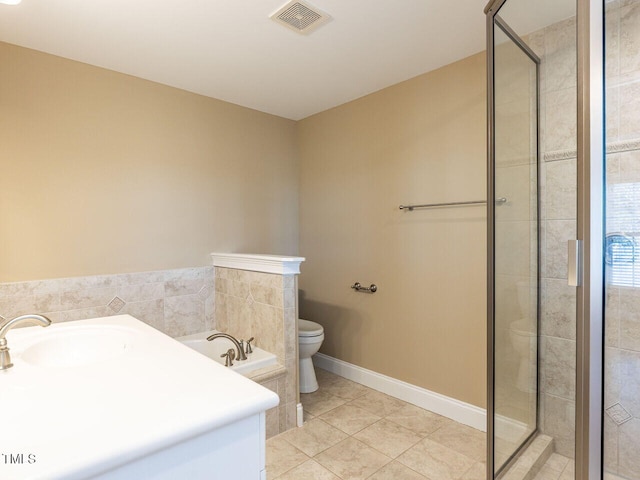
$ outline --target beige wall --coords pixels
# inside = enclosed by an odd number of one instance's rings
[[[209,251],[266,252],[307,256],[300,279],[302,316],[321,322],[327,330],[324,353],[483,407],[485,399],[485,208],[477,207],[400,212],[399,204],[483,199],[485,195],[485,109],[484,56],[472,57],[297,123],[117,73],[6,44],[0,43],[0,112],[0,220],[0,282],[143,271],[209,265]],[[354,282],[377,283],[380,289],[375,295],[357,294],[348,287]],[[298,244],[298,217],[302,230]]]
[[[480,54],[298,122],[300,157],[300,254],[307,258],[300,277],[300,316],[323,324],[327,333],[322,353],[479,406],[486,405],[485,318],[486,210],[483,206],[402,212],[397,208],[401,204],[485,199],[485,58]],[[349,286],[358,281],[365,285],[376,283],[380,290],[372,295],[356,293]]]
[[[144,271],[211,264],[207,254],[213,251],[263,252],[293,254],[297,252],[297,228],[298,188],[294,122],[147,81],[0,42],[0,169],[0,282],[73,276]]]

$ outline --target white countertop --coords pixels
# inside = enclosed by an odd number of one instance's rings
[[[54,324],[49,327],[28,327],[9,331],[7,338],[14,366],[0,373],[0,478],[63,478],[67,479],[86,478],[209,431],[276,406],[279,400],[276,394],[216,363],[128,315]],[[69,353],[83,336],[64,337],[71,329],[79,329],[94,339],[102,331],[107,344],[120,345],[119,351],[102,356],[101,345],[86,341],[86,352],[79,351],[80,358],[95,356],[94,362],[76,361]],[[53,349],[40,349],[41,356],[33,356],[34,345],[44,340],[56,347],[65,348],[62,356]],[[10,465],[4,455],[23,455],[24,465]],[[28,455],[35,455],[35,463],[28,464]]]

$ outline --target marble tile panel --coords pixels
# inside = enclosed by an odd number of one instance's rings
[[[607,284],[605,294],[605,345],[611,347],[617,347],[619,344],[620,320],[620,290]]]
[[[205,330],[207,331],[215,329],[215,307],[216,309],[215,300],[215,295],[211,294],[204,300],[205,318]]]
[[[269,478],[275,478],[288,471],[309,460],[308,456],[288,442],[281,436],[277,436],[266,441],[266,465],[267,473]]]
[[[619,154],[620,181],[625,182],[640,182],[640,151],[636,150],[634,151],[623,152]],[[640,129],[636,131],[636,137],[640,137]]]
[[[571,88],[576,86],[576,69],[577,65],[576,46],[576,19],[573,17],[566,20],[555,23],[545,29],[545,53],[544,57],[545,69],[545,88],[547,92],[554,92],[560,90]]]
[[[244,271],[244,281],[253,285],[258,285],[272,288],[283,289],[284,283],[284,276],[277,274],[272,274],[260,272]]]
[[[543,256],[543,277],[550,278],[567,279],[567,241],[576,238],[576,222],[573,220],[549,220],[545,222],[545,253]]]
[[[250,291],[253,298],[256,302],[280,308],[284,308],[284,290],[255,284],[251,284],[250,287]]]
[[[619,140],[626,140],[635,139],[640,136],[640,115],[637,114],[640,108],[640,82],[621,85],[619,91],[620,98],[619,113]]]
[[[544,153],[562,150],[575,150],[577,147],[577,92],[575,87],[557,91],[549,91],[546,95],[546,99],[547,107],[545,111],[545,116],[546,127],[544,140]]]
[[[59,292],[59,283],[55,280],[37,280],[35,281],[4,283],[0,284],[0,300],[4,297],[23,297],[39,295],[56,294]]]
[[[310,459],[282,475],[276,480],[339,480],[341,479],[314,460]]]
[[[43,294],[42,295],[20,296],[16,296],[0,298],[0,315],[6,319],[10,319],[20,315],[35,313],[55,312],[61,310],[59,294]],[[110,297],[102,306],[106,305],[113,297]],[[76,308],[85,308],[82,304]],[[95,306],[90,304],[88,307]]]
[[[375,423],[382,418],[377,415],[375,415],[363,409],[348,404],[340,406],[320,415],[320,418],[327,423],[341,430],[349,435],[352,435]]]
[[[68,290],[61,293],[60,298],[60,309],[64,310],[71,309],[79,309],[92,307],[105,306],[117,295],[117,287],[101,287],[99,288],[91,288],[80,290],[70,291]]]
[[[178,296],[197,294],[205,284],[206,269],[202,268],[186,268],[188,269],[172,270],[165,271],[165,297]]]
[[[555,448],[555,452],[574,459],[575,445],[575,402],[547,394],[541,393],[541,402],[544,402],[544,433],[554,439]]]
[[[618,473],[627,478],[638,478],[640,471],[640,443],[638,440],[640,437],[640,419],[635,418],[619,426],[618,461]]]
[[[452,420],[410,404],[406,403],[385,418],[414,432],[423,437],[425,437],[440,428],[452,422]]]
[[[428,480],[426,477],[410,469],[397,461],[393,461],[383,467],[367,479],[370,480]]]
[[[620,86],[610,86],[606,88],[606,104],[605,108],[606,126],[606,142],[611,143],[620,140],[619,136],[620,130]],[[618,177],[612,176],[607,178],[615,179]]]
[[[576,202],[577,196],[577,159],[572,159],[546,163],[546,197],[545,202],[546,214],[546,218],[552,220],[568,220],[577,218],[577,206]]]
[[[81,320],[93,318],[105,317],[115,315],[106,305],[101,307],[96,307],[74,310],[68,310],[53,312],[43,312],[53,323]]]
[[[296,275],[283,275],[282,280],[282,288],[286,290],[289,289],[295,291],[296,289]]]
[[[214,310],[215,328],[216,329],[223,332],[229,332],[229,323],[227,309],[227,300],[228,296],[224,294],[216,293],[215,298]]]
[[[421,436],[393,422],[383,419],[355,434],[354,437],[371,447],[381,452],[391,458],[395,458],[414,445],[422,439]]]
[[[614,422],[605,414],[603,428],[603,462],[604,470],[611,473],[618,473],[618,444],[619,434],[618,425]]]
[[[616,348],[606,347],[604,357],[604,379],[605,383],[604,394],[604,409],[608,408],[619,402],[620,402],[621,384],[621,367],[620,350]]]
[[[497,275],[525,276],[529,276],[530,260],[529,256],[530,248],[530,222],[526,221],[505,221],[503,222],[496,220],[495,248],[497,253],[495,259],[495,270]]]
[[[576,287],[567,286],[567,280],[552,279],[542,279],[541,325],[541,331],[542,335],[551,336],[568,339],[575,340],[576,336]]]
[[[358,407],[368,411],[376,415],[383,417],[394,413],[401,409],[406,403],[393,397],[389,396],[377,391],[373,390],[372,391],[351,401],[350,405]]]
[[[476,461],[483,461],[486,456],[486,437],[485,433],[468,426],[456,422],[452,422],[443,426],[427,437],[431,440],[447,447]]]
[[[620,289],[619,310],[620,314],[619,321],[619,344],[621,348],[640,351],[640,293],[635,289],[626,289]]]
[[[605,65],[605,75],[606,79],[618,77],[620,71],[620,3],[616,0],[605,5],[605,56],[606,60]]]
[[[541,362],[543,374],[543,378],[541,379],[542,389],[545,393],[572,400],[575,398],[575,372],[576,346],[575,341],[552,337],[544,336],[540,338],[541,346]]]
[[[343,480],[358,480],[367,478],[392,460],[390,458],[351,437],[346,439],[316,456],[315,460],[337,475]]]
[[[117,292],[118,297],[119,297],[126,302],[138,302],[148,300],[164,299],[164,282],[158,282],[156,283],[134,284],[123,285],[118,287]]]
[[[619,400],[623,407],[635,417],[640,419],[640,352],[620,350],[618,354],[619,372],[619,391],[620,398]]]
[[[606,179],[607,185],[615,184],[620,182],[620,153],[610,153],[606,155]]]
[[[116,279],[116,283],[118,286],[133,285],[137,285],[151,283],[163,283],[165,279],[164,275],[164,271],[149,271],[151,272],[130,273],[117,275]]]
[[[127,303],[118,314],[128,314],[165,333],[164,310],[164,299],[158,299],[156,300],[144,301]]]
[[[118,286],[118,275],[99,275],[97,276],[74,277],[57,279],[58,286],[60,293],[97,289],[105,289]]]
[[[266,438],[269,439],[279,434],[279,407],[275,407],[266,411],[265,417],[266,431]]]
[[[636,2],[624,2],[620,8],[619,41],[619,70],[620,74],[640,71],[640,30],[638,26],[640,23],[640,5]]]
[[[445,480],[458,479],[472,467],[475,462],[470,458],[447,447],[439,443],[426,438],[399,456],[397,460],[406,466],[432,480]]]
[[[282,438],[290,443],[307,455],[312,457],[335,445],[348,437],[348,435],[318,418],[315,418],[301,427],[290,430],[282,434]]]
[[[178,296],[169,296],[164,299],[165,323],[165,333],[173,337],[183,336],[204,331],[205,327],[204,322],[204,304],[198,295],[182,295]]]
[[[239,335],[246,337],[250,335],[255,337],[254,345],[275,354],[281,364],[285,363],[286,352],[284,342],[283,310],[278,308],[263,304],[253,303],[249,309],[249,314],[251,321],[249,331],[240,333],[238,327],[235,328]]]

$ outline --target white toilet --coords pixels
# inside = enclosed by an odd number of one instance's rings
[[[324,339],[324,334],[323,327],[317,323],[299,318],[298,323],[299,357],[299,375],[300,393],[311,393],[319,389],[311,357],[318,351]]]

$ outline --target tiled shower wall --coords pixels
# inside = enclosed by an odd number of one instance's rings
[[[139,273],[91,276],[0,284],[0,316],[6,319],[29,313],[38,313],[46,315],[54,322],[60,322],[122,314],[130,314],[170,336],[175,337],[204,331],[214,328],[214,277],[213,266]]]
[[[549,26],[528,36],[527,42],[541,59],[540,72],[539,144],[540,148],[540,201],[541,243],[540,247],[541,285],[539,384],[539,427],[542,432],[554,438],[555,450],[562,455],[574,457],[575,421],[576,323],[575,317],[576,289],[567,285],[567,240],[576,238],[576,189],[577,181],[576,164],[577,150],[576,98],[576,26],[574,17]]]

